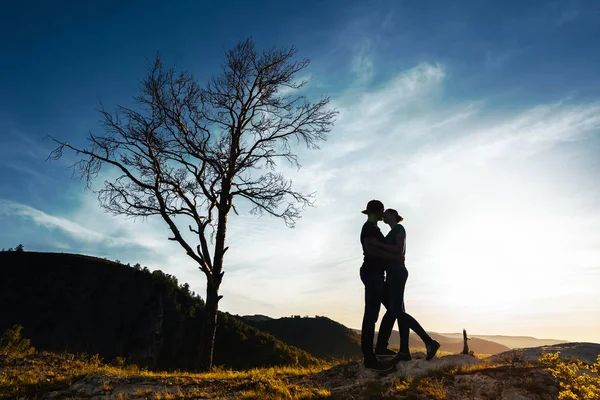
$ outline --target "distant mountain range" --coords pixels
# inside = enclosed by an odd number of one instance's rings
[[[477,338],[469,338],[468,345],[470,350],[482,354],[494,354],[510,350],[510,348],[504,345],[495,342]],[[462,334],[460,335],[460,339],[457,339],[433,332],[427,332],[430,336],[441,344],[440,350],[445,352],[458,353],[462,352],[463,348],[463,343]],[[409,346],[411,351],[417,348],[421,349],[425,347],[423,341],[415,334],[411,331],[409,342]],[[389,348],[399,348],[399,334],[397,330],[394,330],[389,340]],[[360,330],[355,329],[354,331],[360,334]],[[378,334],[376,331],[375,337],[377,340]]]
[[[23,325],[23,335],[32,340],[32,344],[41,350],[98,353],[108,361],[116,357],[124,357],[130,362],[153,369],[193,369],[197,355],[201,316],[204,311],[204,301],[189,290],[188,284],[180,285],[175,277],[161,272],[121,264],[104,259],[75,254],[24,252],[0,252],[0,334],[14,324]],[[297,364],[306,365],[324,358],[361,358],[360,333],[326,317],[305,317],[295,316],[277,319],[262,315],[238,316],[220,312],[215,348],[215,364],[229,368],[242,369],[263,366]],[[477,353],[496,354],[517,347],[531,347],[561,343],[565,341],[513,336],[470,335],[469,348]],[[442,350],[455,353],[462,351],[462,334],[432,334],[442,345]],[[424,346],[419,338],[411,334],[410,344],[412,349]],[[398,346],[398,332],[394,330],[390,342]]]
[[[469,338],[468,343],[469,349],[476,353],[485,354],[495,354],[517,348],[524,348],[555,345],[555,344],[570,343],[566,340],[548,339],[539,339],[534,337],[526,336],[485,335],[472,334],[467,333]],[[462,351],[463,347],[463,333],[446,333],[428,332],[429,335],[441,344],[441,350],[453,353],[458,353]],[[411,332],[409,343],[410,348],[423,348],[424,344],[417,335]],[[393,330],[389,343],[392,346],[399,346],[399,334],[397,330]],[[360,335],[360,330],[354,329],[355,332]],[[376,332],[376,339],[378,333]]]
[[[559,344],[569,342],[565,340],[547,339],[539,339],[527,336],[480,335],[476,334],[471,334],[467,332],[469,349],[476,353],[485,354],[495,354],[516,348],[520,348],[544,346]],[[463,337],[462,333],[446,333],[428,332],[429,335],[441,344],[441,350],[453,353],[458,353],[462,351],[463,347]],[[409,343],[410,348],[423,348],[424,344],[417,335],[411,332]],[[393,330],[389,343],[393,346],[399,346],[399,334],[397,330]],[[361,330],[354,329],[359,335]],[[378,333],[376,332],[376,339]]]
[[[469,338],[476,338],[494,342],[505,346],[511,349],[518,348],[525,348],[543,346],[550,346],[569,342],[565,340],[549,339],[540,339],[529,336],[516,336],[494,335],[467,334]],[[453,339],[460,339],[462,342],[462,333],[441,333],[440,335]]]

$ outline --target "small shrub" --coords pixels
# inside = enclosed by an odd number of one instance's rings
[[[21,332],[23,328],[21,325],[13,325],[13,327],[6,330],[0,338],[0,354],[5,355],[9,355],[21,357],[35,353],[35,348],[31,344],[31,340],[21,337]]]
[[[560,360],[559,352],[543,354],[539,360],[541,364],[547,366],[554,377],[558,379],[561,390],[559,394],[559,400],[595,400],[600,399],[600,354],[592,366],[584,364],[581,360],[570,361]]]

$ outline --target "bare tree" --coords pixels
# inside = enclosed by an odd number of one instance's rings
[[[292,144],[302,142],[309,148],[318,150],[318,142],[326,139],[338,112],[328,108],[329,97],[312,103],[302,96],[292,95],[306,83],[295,81],[297,73],[307,67],[308,59],[294,60],[296,52],[294,47],[257,51],[251,38],[226,51],[221,73],[202,88],[191,74],[164,68],[159,55],[142,83],[141,94],[136,97],[137,110],[119,106],[114,114],[100,108],[105,133],[101,136],[89,134],[89,148],[80,148],[51,137],[59,146],[50,154],[49,159],[60,159],[65,148],[75,151],[80,158],[73,166],[75,176],[86,181],[87,189],[104,165],[116,168],[121,175],[112,181],[105,181],[102,189],[97,192],[100,205],[110,213],[132,217],[160,215],[167,224],[172,237],[199,266],[207,278],[206,309],[200,341],[198,368],[205,370],[211,369],[216,328],[220,286],[222,282],[228,216],[231,210],[238,214],[233,202],[237,198],[245,199],[251,206],[251,213],[258,214],[266,213],[283,219],[287,226],[293,227],[305,207],[313,204],[314,193],[304,194],[294,191],[289,180],[276,171],[277,162],[286,161],[299,168],[298,156],[292,152]],[[184,238],[181,231],[186,225],[191,233]]]

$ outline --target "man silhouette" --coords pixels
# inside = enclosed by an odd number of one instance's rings
[[[389,251],[383,250],[369,243],[367,239],[371,238],[385,244],[385,238],[377,226],[377,222],[382,220],[385,209],[383,203],[378,200],[371,200],[363,211],[368,217],[361,230],[360,239],[363,250],[364,258],[360,271],[360,276],[365,288],[365,305],[361,331],[361,349],[363,354],[365,368],[380,370],[390,369],[392,365],[378,361],[373,348],[375,325],[377,321],[381,305],[388,302],[389,298],[386,298],[386,288],[384,276],[386,262],[390,260],[404,262],[404,256],[401,251]],[[385,348],[387,353],[387,341],[389,340],[395,319],[390,313],[386,313],[382,322],[382,327],[378,340],[377,349],[379,354]]]

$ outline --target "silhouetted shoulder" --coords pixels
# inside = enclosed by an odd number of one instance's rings
[[[405,235],[406,235],[406,231],[402,224],[397,224],[394,228],[394,229],[396,233],[401,233]]]

